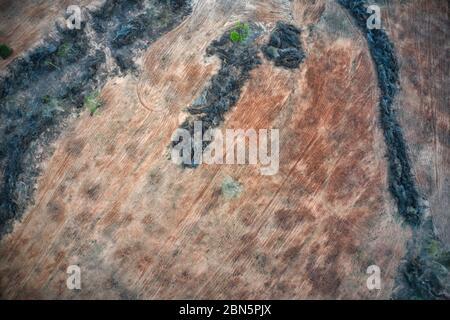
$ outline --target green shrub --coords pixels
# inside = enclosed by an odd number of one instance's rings
[[[238,22],[235,27],[231,30],[230,35],[230,40],[233,42],[241,42],[245,41],[248,37],[250,33],[250,28],[248,24],[249,23],[246,23]]]
[[[441,250],[440,249],[439,242],[435,240],[430,240],[427,247],[427,252],[430,256],[434,257],[438,256]]]
[[[0,57],[4,59],[6,59],[12,54],[13,50],[11,48],[4,44],[0,44]]]
[[[243,190],[243,188],[241,184],[233,179],[232,177],[228,176],[226,176],[223,181],[221,189],[222,193],[225,197],[229,199],[233,198],[237,198]]]
[[[100,94],[98,91],[94,91],[85,97],[84,102],[84,107],[88,109],[90,113],[91,116],[93,116],[98,109],[99,108],[101,107],[103,103],[100,98]]]

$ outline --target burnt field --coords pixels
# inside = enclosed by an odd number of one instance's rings
[[[450,163],[448,93],[449,6],[442,1],[375,1],[381,9],[382,29],[367,29],[367,2],[358,0],[316,1],[138,0],[80,1],[82,20],[80,29],[69,29],[66,24],[68,2],[61,0],[52,4],[25,1],[21,5],[0,0],[0,42],[11,45],[13,55],[0,61],[0,298],[138,299],[450,299],[449,167]],[[279,129],[279,172],[269,176],[260,175],[261,165],[203,164],[175,165],[170,158],[172,132],[181,128],[192,134],[197,121],[202,121],[201,134],[210,129]],[[66,286],[67,266],[81,266],[83,289],[70,291]],[[373,264],[381,268],[381,290],[368,290],[366,269]],[[203,142],[202,151],[211,143]]]
[[[19,217],[32,200],[35,182],[38,174],[37,158],[45,157],[45,152],[38,149],[46,149],[60,132],[67,117],[78,113],[85,103],[86,98],[102,88],[108,78],[134,69],[133,60],[136,55],[162,34],[174,27],[189,13],[190,8],[188,4],[174,1],[144,2],[132,1],[108,1],[86,13],[88,24],[84,21],[81,30],[71,30],[60,24],[51,37],[43,39],[43,43],[12,63],[9,67],[7,75],[0,80],[1,114],[1,133],[3,138],[0,145],[0,162],[4,173],[0,195],[0,235],[9,227],[12,219]],[[107,53],[112,56],[107,62]]]

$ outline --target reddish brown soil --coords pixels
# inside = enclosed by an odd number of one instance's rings
[[[378,90],[375,72],[366,42],[345,12],[333,2],[317,1],[312,6],[303,1],[274,0],[241,2],[198,0],[192,14],[186,21],[151,45],[142,60],[144,71],[137,80],[131,76],[110,80],[101,93],[106,105],[92,118],[86,111],[55,143],[56,153],[46,162],[37,187],[35,202],[10,234],[2,239],[0,245],[0,293],[3,298],[144,298],[148,299],[199,298],[261,299],[274,298],[389,298],[410,231],[402,224],[388,190],[385,146],[378,120]],[[302,43],[307,55],[299,70],[289,71],[275,67],[267,60],[253,71],[238,103],[228,115],[221,128],[280,128],[280,172],[273,176],[261,176],[257,167],[229,165],[201,166],[195,170],[179,168],[168,159],[169,138],[183,118],[184,110],[199,94],[219,67],[219,59],[205,57],[205,48],[236,21],[248,19],[262,23],[269,31],[279,19],[303,27]],[[416,84],[402,80],[402,123],[407,131],[406,140],[412,145],[426,143],[435,167],[422,169],[418,148],[411,146],[420,186],[428,190],[432,211],[444,226],[448,207],[439,208],[445,195],[442,180],[448,171],[448,114],[445,90],[439,83],[447,76],[436,64],[445,64],[445,55],[434,47],[424,58],[415,49],[419,42],[433,46],[435,40],[410,28],[396,26],[394,19],[409,23],[407,14],[393,4],[390,9],[388,28],[401,57],[403,79],[413,79],[414,74],[423,75]],[[383,289],[374,293],[366,288],[366,268],[373,263],[381,267]],[[245,189],[237,199],[228,199],[221,194],[221,184],[225,176],[233,176]],[[82,269],[82,289],[74,292],[66,288],[66,267],[77,263]],[[441,14],[425,0],[407,4],[412,13],[426,7],[438,20]],[[20,52],[30,40],[12,33],[8,39]],[[426,119],[435,124],[431,133],[416,130],[415,121]],[[335,23],[322,17],[329,14],[345,28],[345,32],[332,32]],[[29,4],[21,7],[20,13],[35,9]],[[430,89],[429,98],[422,98],[426,88]],[[429,105],[425,108],[419,99],[427,99]],[[417,28],[429,22],[419,19]]]

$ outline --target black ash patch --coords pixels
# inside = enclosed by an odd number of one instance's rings
[[[299,68],[305,57],[304,51],[301,46],[300,37],[301,31],[295,26],[281,22],[277,22],[276,28],[275,28],[270,37],[268,44],[263,46],[262,50],[267,59],[272,60],[276,66],[283,67],[290,69],[294,69]]]
[[[390,191],[396,201],[400,215],[402,215],[406,221],[412,225],[419,225],[422,214],[422,209],[420,205],[420,199],[411,170],[410,161],[407,152],[407,148],[400,125],[399,125],[393,105],[394,99],[398,91],[399,85],[399,69],[394,47],[384,30],[380,29],[368,29],[366,24],[370,15],[367,11],[364,0],[338,0],[339,3],[350,12],[359,28],[365,34],[372,57],[374,61],[378,77],[378,83],[381,93],[380,101],[379,105],[380,109],[380,118],[388,153],[389,167],[389,185]]]
[[[400,266],[400,271],[396,283],[396,287],[393,293],[393,298],[397,299],[430,300],[434,299],[439,300],[450,300],[450,251],[445,248],[445,244],[434,234],[432,219],[427,219],[423,224],[420,231],[415,230],[413,237],[408,245],[408,251],[406,259]]]

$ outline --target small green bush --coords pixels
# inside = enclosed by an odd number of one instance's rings
[[[231,177],[230,176],[226,176],[223,181],[222,184],[221,190],[223,195],[228,199],[235,198],[239,197],[239,196],[243,190],[243,189],[242,185]]]
[[[11,48],[4,44],[0,44],[0,57],[3,59],[7,59],[12,54],[13,50]]]
[[[241,42],[245,41],[248,37],[250,33],[250,28],[248,24],[249,23],[246,23],[238,22],[235,27],[231,30],[230,35],[230,40],[235,43],[237,42]]]
[[[240,34],[236,31],[231,31],[230,36],[231,41],[235,42],[239,42],[241,39],[241,38]]]
[[[84,107],[88,109],[90,113],[91,116],[93,116],[96,112],[102,105],[103,103],[100,98],[100,93],[97,91],[93,91],[93,92],[86,96],[84,100]]]

